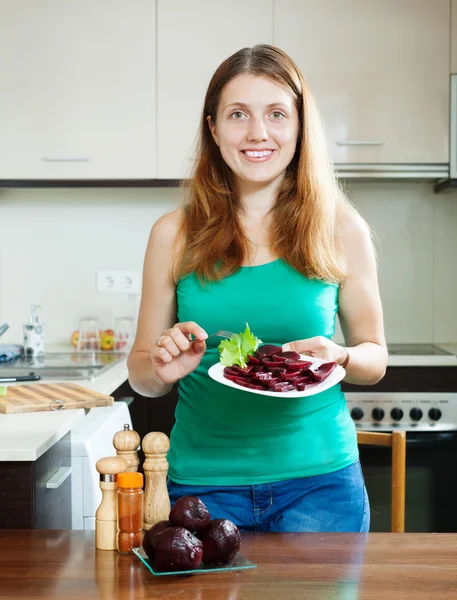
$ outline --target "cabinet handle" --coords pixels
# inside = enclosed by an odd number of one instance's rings
[[[344,146],[380,146],[384,145],[384,142],[379,140],[341,140],[336,142],[337,145]]]
[[[60,467],[56,473],[52,476],[46,484],[46,489],[55,489],[59,488],[66,479],[71,475],[72,471],[72,467]]]
[[[89,162],[91,159],[88,157],[80,157],[74,156],[76,157],[42,157],[41,160],[47,162]]]

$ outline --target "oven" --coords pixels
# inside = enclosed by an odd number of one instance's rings
[[[358,430],[388,432],[398,429],[406,430],[406,489],[405,532],[457,532],[457,358],[433,346],[408,346],[408,355],[402,359],[401,352],[389,348],[389,365],[385,378],[374,387],[343,385],[349,410]],[[391,448],[360,445],[360,460],[371,505],[371,532],[390,531],[391,507]]]

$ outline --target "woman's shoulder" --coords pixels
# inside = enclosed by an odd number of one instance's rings
[[[335,229],[337,240],[344,246],[348,244],[353,245],[357,245],[369,239],[371,240],[371,231],[369,226],[366,221],[356,209],[348,203],[344,204],[338,205],[336,213]]]
[[[335,228],[337,245],[339,253],[347,265],[352,264],[357,255],[373,250],[372,232],[367,222],[353,206],[349,204],[339,205],[337,209]]]
[[[175,240],[181,225],[183,216],[183,209],[180,207],[160,217],[154,224],[151,231],[151,235],[163,241],[174,242]]]
[[[161,251],[165,250],[175,257],[179,251],[180,241],[179,233],[183,216],[183,208],[178,208],[160,217],[153,225],[150,234],[148,246],[155,251]]]

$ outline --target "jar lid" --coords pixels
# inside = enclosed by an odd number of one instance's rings
[[[118,487],[124,488],[128,488],[143,487],[143,474],[136,472],[122,472],[124,473],[119,473],[118,478]]]

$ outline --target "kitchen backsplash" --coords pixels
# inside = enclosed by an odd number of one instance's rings
[[[179,204],[179,191],[175,189],[122,189],[16,189],[0,190],[0,322],[9,321],[10,328],[1,341],[22,342],[22,328],[32,303],[42,304],[47,343],[67,342],[82,315],[96,315],[103,329],[112,326],[114,318],[125,311],[127,296],[96,293],[96,272],[101,269],[142,270],[144,253],[151,226],[157,218]],[[380,284],[388,342],[457,342],[457,193],[434,195],[431,183],[391,182],[348,182],[345,186],[349,197],[370,224],[375,234],[378,251]],[[339,331],[335,339],[342,339]]]

